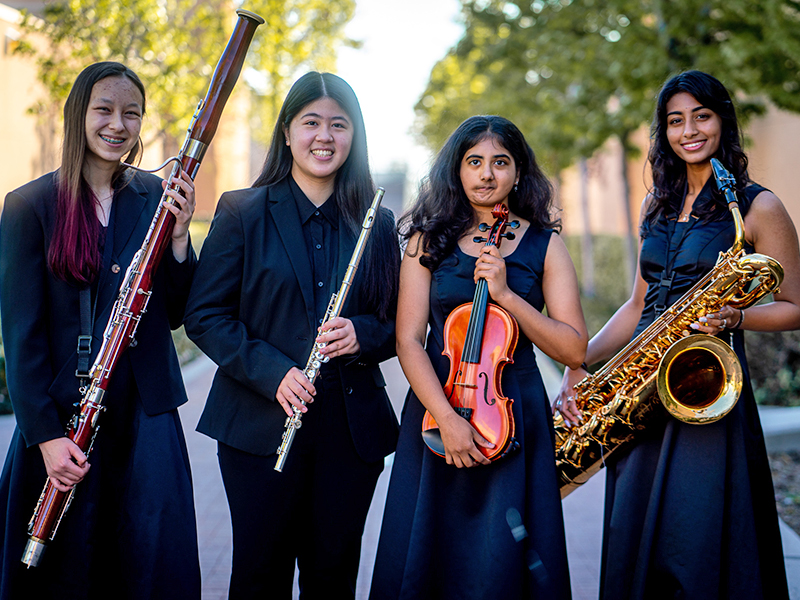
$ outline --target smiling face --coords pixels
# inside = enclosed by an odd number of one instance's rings
[[[314,186],[324,185],[332,187],[337,172],[348,158],[353,140],[353,125],[351,119],[335,100],[327,97],[323,97],[303,107],[291,121],[285,131],[286,143],[290,148],[293,160],[292,167],[292,175],[300,187],[305,190],[304,183]]]
[[[490,208],[499,202],[507,203],[508,196],[519,178],[515,162],[510,152],[493,137],[489,136],[485,138],[466,152],[462,158],[460,170],[460,178],[465,194],[474,208]]]
[[[720,146],[722,131],[722,122],[718,114],[710,109],[703,106],[691,95],[685,92],[681,92],[674,95],[666,104],[666,128],[667,138],[671,147],[677,156],[689,164],[700,164],[705,163],[715,156]]]
[[[116,167],[121,159],[128,154],[137,142],[140,134],[143,110],[143,98],[138,88],[126,77],[107,77],[94,84],[85,118],[86,152],[86,164],[102,167],[109,166]]]

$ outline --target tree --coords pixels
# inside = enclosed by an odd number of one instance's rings
[[[149,121],[159,133],[172,138],[182,138],[198,101],[205,93],[215,66],[235,22],[234,3],[230,0],[66,0],[47,2],[42,20],[27,14],[24,29],[43,33],[49,42],[42,52],[35,52],[29,43],[22,50],[37,54],[40,77],[50,97],[39,102],[33,109],[40,112],[63,102],[78,72],[88,64],[102,60],[117,60],[129,66],[142,78],[148,92]],[[271,122],[288,85],[301,70],[333,68],[337,45],[347,42],[342,29],[353,16],[355,0],[250,0],[247,8],[268,20],[257,31],[249,51],[244,82],[251,83],[258,95],[257,109],[262,112],[263,122]],[[272,128],[254,127],[254,136],[262,141],[269,138]]]
[[[627,164],[627,153],[637,151],[629,136],[651,118],[658,89],[669,75],[694,67],[715,74],[737,95],[744,118],[763,109],[763,96],[785,109],[800,112],[800,0],[670,0],[534,0],[530,3],[498,0],[464,0],[465,35],[459,43],[433,68],[427,88],[417,106],[418,132],[431,147],[438,148],[458,123],[472,114],[495,113],[510,117],[527,136],[543,163],[552,173],[591,155],[612,135],[620,139],[623,150],[623,170]],[[629,197],[624,199],[629,231],[633,231]],[[629,263],[634,259],[633,242],[629,239]]]
[[[692,68],[704,69],[720,78],[733,92],[743,94],[745,113],[757,109],[763,96],[787,110],[800,112],[800,0],[671,0],[535,0],[531,3],[496,0],[464,0],[465,37],[433,68],[427,89],[417,106],[419,132],[428,144],[437,148],[456,123],[477,112],[500,111],[520,122],[558,170],[593,152],[612,135],[623,137],[650,120],[657,90],[670,74]]]

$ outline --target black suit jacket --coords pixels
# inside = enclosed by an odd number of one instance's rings
[[[276,452],[287,416],[275,399],[277,388],[290,367],[304,369],[315,339],[311,266],[304,240],[299,214],[287,179],[272,186],[223,193],[202,250],[187,309],[186,332],[219,367],[197,430],[235,448],[265,457]],[[394,451],[398,427],[378,364],[395,354],[394,321],[381,322],[366,306],[358,272],[341,314],[352,320],[361,348],[359,356],[333,359],[340,373],[349,427],[356,450],[365,461],[375,461]],[[356,241],[339,218],[338,286],[343,278]],[[371,235],[393,235],[394,220],[389,210],[383,210]]]
[[[79,289],[53,276],[47,265],[47,256],[56,216],[54,173],[50,173],[6,195],[0,226],[0,306],[8,388],[20,430],[28,446],[63,436],[66,422],[75,412],[73,404],[79,401],[76,346],[80,328]],[[180,326],[196,262],[193,250],[183,263],[177,263],[168,247],[155,277],[153,293],[136,334],[137,344],[126,351],[145,412],[152,416],[175,408],[187,401],[170,329]],[[161,179],[155,176],[137,173],[126,187],[118,192],[113,204],[113,247],[109,260],[104,262],[97,284],[96,316],[93,328],[92,361],[100,348],[103,334],[125,273],[136,251],[140,248],[162,194]]]

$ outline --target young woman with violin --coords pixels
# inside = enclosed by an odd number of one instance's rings
[[[334,74],[310,72],[295,82],[282,106],[262,173],[251,188],[223,194],[204,245],[189,303],[186,331],[219,367],[197,430],[218,440],[218,457],[233,524],[233,564],[229,598],[291,598],[296,563],[302,598],[354,598],[364,523],[384,457],[395,449],[397,423],[378,364],[395,354],[394,323],[400,256],[393,215],[385,208],[379,212],[341,315],[322,323],[332,293],[339,290],[375,191],[369,169],[365,128],[359,102],[349,85]],[[293,407],[303,411],[303,420],[281,472],[276,471],[276,453]],[[303,373],[316,339],[325,345],[321,352],[331,360],[322,364],[317,380],[310,382]]]
[[[692,598],[787,599],[788,593],[771,477],[760,423],[747,368],[743,331],[776,331],[800,328],[800,253],[796,229],[779,198],[750,179],[733,102],[723,84],[709,74],[689,70],[668,80],[659,94],[652,127],[649,157],[653,176],[653,188],[643,202],[640,223],[639,267],[630,298],[589,342],[586,362],[591,364],[610,357],[655,320],[661,307],[669,307],[714,267],[719,255],[732,247],[736,230],[724,197],[717,189],[710,159],[715,158],[735,177],[740,211],[744,218],[745,252],[765,254],[781,262],[785,276],[773,301],[742,309],[726,306],[717,312],[701,316],[691,327],[696,331],[719,336],[731,344],[742,365],[744,377],[741,394],[732,411],[716,422],[695,426],[670,417],[642,432],[631,448],[608,459],[600,598],[607,600],[636,600]],[[565,371],[561,392],[554,405],[569,422],[578,422],[572,387],[586,375],[586,370],[570,368]]]
[[[0,598],[40,597],[74,599],[107,598],[200,598],[200,575],[192,487],[188,456],[177,407],[187,401],[170,329],[180,326],[196,263],[188,228],[195,206],[193,181],[184,173],[174,180],[182,192],[167,191],[177,204],[162,204],[177,216],[170,243],[155,275],[152,295],[133,344],[122,356],[109,383],[107,401],[89,458],[64,433],[81,397],[81,381],[77,376],[79,335],[91,332],[90,360],[97,353],[128,266],[144,240],[166,185],[158,176],[130,171],[121,163],[134,161],[141,152],[140,130],[145,110],[145,89],[135,73],[120,63],[101,61],[80,72],[65,103],[63,153],[60,168],[7,194],[0,223],[0,304],[8,386],[17,424],[0,481],[1,540]],[[37,567],[28,569],[21,561],[28,524],[47,477],[60,492],[76,488],[72,503]]]
[[[371,598],[569,598],[570,590],[560,498],[556,479],[552,418],[533,350],[534,344],[554,359],[577,368],[583,360],[587,338],[575,272],[552,215],[552,190],[521,132],[508,120],[495,116],[476,116],[462,123],[443,146],[412,210],[401,221],[401,231],[408,244],[402,264],[397,323],[397,354],[411,386],[405,405],[385,511],[371,591]],[[449,364],[462,356],[444,337],[451,313],[461,304],[480,300],[475,288],[485,285],[494,308],[503,310],[518,327],[517,345],[509,344],[510,364],[498,353],[492,372],[482,371],[464,379],[476,367],[466,359],[454,374]],[[444,387],[478,391],[478,402],[503,410],[501,398],[488,393],[487,381],[496,381],[511,404],[515,441],[480,434],[470,420],[478,406],[465,407],[453,399],[462,392],[445,393]],[[500,246],[482,241],[495,233],[480,224],[492,225],[507,208],[509,224],[518,221],[514,239],[505,238]],[[426,408],[438,428],[442,457],[433,452],[437,443],[423,441],[422,428]],[[515,327],[508,320],[487,318],[486,328]],[[495,354],[494,348],[485,343],[481,354]],[[497,332],[483,331],[484,343]],[[494,452],[501,443],[505,451]]]

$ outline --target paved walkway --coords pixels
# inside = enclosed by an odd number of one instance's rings
[[[231,559],[231,531],[228,509],[216,458],[216,442],[194,431],[214,374],[214,366],[206,357],[195,361],[183,371],[190,402],[179,410],[184,424],[193,472],[203,586],[203,600],[221,600],[226,598]],[[601,542],[604,478],[601,474],[565,499],[564,504],[566,531],[574,600],[593,600],[597,598]],[[363,543],[357,595],[358,600],[366,599],[375,555],[391,462],[390,456],[386,468],[381,477],[369,512]],[[782,523],[786,565],[793,600],[800,600],[800,537]],[[408,386],[395,359],[383,367],[394,408],[399,412]],[[778,428],[783,444],[791,433],[785,430],[787,421],[795,419],[800,430],[800,410],[786,409],[780,414],[771,409],[769,418],[764,417],[764,426],[768,436],[772,427]],[[13,416],[0,417],[0,458],[4,457],[14,425]],[[558,373],[554,366],[543,364],[543,371],[548,389],[558,385]],[[793,436],[800,444],[800,432]]]

